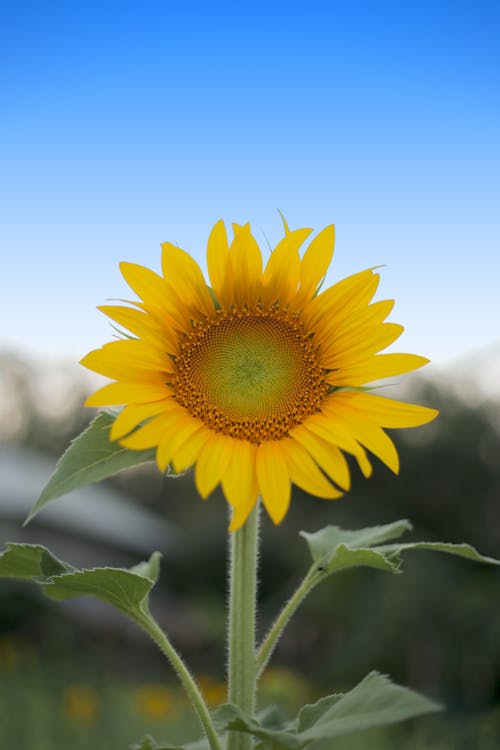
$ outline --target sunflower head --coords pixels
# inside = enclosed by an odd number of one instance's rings
[[[371,474],[370,452],[397,473],[399,467],[396,449],[382,428],[411,427],[426,423],[437,415],[436,410],[384,398],[363,389],[366,384],[416,369],[429,360],[413,354],[379,353],[397,339],[404,328],[386,320],[394,304],[392,300],[373,302],[380,275],[370,268],[319,291],[333,254],[335,228],[327,226],[301,251],[311,229],[290,230],[284,221],[285,234],[263,266],[261,251],[248,225],[234,225],[231,242],[221,220],[214,227],[208,240],[207,259],[210,287],[192,256],[168,242],[162,246],[162,275],[132,263],[121,263],[122,275],[140,300],[128,306],[110,305],[99,308],[128,333],[83,357],[83,365],[114,380],[87,399],[87,406],[124,405],[112,426],[111,439],[130,449],[156,448],[157,466],[164,472],[170,463],[178,473],[194,465],[196,486],[204,499],[220,484],[232,511],[231,530],[243,524],[260,496],[273,522],[280,523],[289,508],[292,482],[317,497],[336,499],[350,488],[350,473],[344,453],[353,455],[365,477]]]

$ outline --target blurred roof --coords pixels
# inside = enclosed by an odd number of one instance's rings
[[[118,548],[125,551],[150,554],[152,549],[169,550],[169,555],[178,551],[182,532],[169,522],[149,509],[136,505],[117,489],[101,484],[84,487],[66,495],[63,502],[55,501],[43,509],[32,524],[38,523],[55,532],[81,537],[89,541]],[[54,461],[38,453],[19,446],[0,444],[0,521],[22,524],[54,469]]]

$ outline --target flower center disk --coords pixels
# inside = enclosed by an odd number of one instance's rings
[[[185,339],[176,360],[176,372],[172,382],[176,398],[190,413],[218,432],[256,443],[284,437],[292,427],[302,422],[304,418],[318,410],[327,388],[311,339],[306,336],[298,317],[278,308],[265,311],[218,312],[215,318],[196,323]]]

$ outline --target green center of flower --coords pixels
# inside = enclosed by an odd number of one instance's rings
[[[209,427],[232,436],[258,443],[268,439],[279,439],[309,414],[317,411],[326,391],[323,372],[318,363],[315,350],[309,338],[305,336],[299,320],[278,308],[265,311],[219,313],[214,319],[199,322],[185,339],[176,362],[176,373],[173,384],[177,399],[192,414],[202,419]]]

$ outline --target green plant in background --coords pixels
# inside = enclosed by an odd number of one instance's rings
[[[327,696],[300,709],[295,720],[285,719],[272,705],[256,711],[257,685],[290,618],[311,591],[331,575],[353,567],[369,567],[393,573],[401,572],[403,553],[412,550],[434,550],[485,563],[500,564],[465,544],[398,541],[410,525],[404,521],[352,531],[330,525],[315,533],[302,533],[310,553],[310,566],[294,594],[284,606],[261,644],[255,642],[259,510],[262,504],[275,524],[281,522],[288,510],[292,483],[320,498],[335,499],[350,488],[350,472],[344,453],[352,455],[366,478],[372,470],[367,450],[397,473],[400,464],[395,447],[383,428],[413,427],[430,421],[438,414],[435,410],[374,395],[368,383],[415,369],[428,361],[411,354],[379,354],[401,334],[402,327],[386,321],[394,301],[372,302],[379,276],[371,268],[320,291],[333,251],[334,229],[328,226],[313,239],[301,257],[298,251],[312,230],[288,228],[263,269],[261,253],[248,225],[235,227],[231,244],[220,221],[209,236],[207,258],[211,287],[206,284],[200,269],[188,254],[167,242],[163,246],[162,277],[136,264],[121,264],[125,279],[142,300],[130,306],[111,305],[100,309],[130,333],[83,358],[84,365],[115,380],[86,400],[89,406],[123,406],[122,411],[102,411],[65,453],[33,509],[31,517],[54,498],[148,460],[156,460],[161,472],[182,472],[193,465],[197,489],[204,499],[220,484],[231,510],[227,702],[214,709],[149,609],[149,594],[159,574],[159,553],[131,569],[101,568],[78,570],[39,545],[10,544],[0,558],[0,576],[35,581],[51,599],[62,600],[83,595],[94,595],[120,610],[148,634],[171,663],[193,705],[204,735],[198,742],[181,745],[146,738],[136,747],[140,750],[250,750],[254,745],[261,750],[324,750],[346,735],[439,710],[437,704],[373,671],[348,692]],[[67,694],[67,711],[80,710],[82,720],[93,720],[97,703],[84,685],[74,685]],[[160,706],[165,695],[143,695],[143,705]]]

